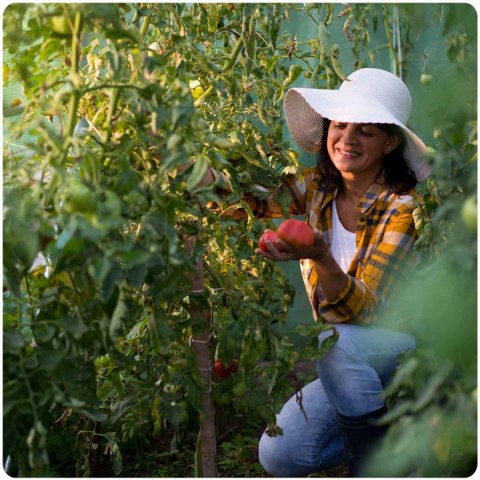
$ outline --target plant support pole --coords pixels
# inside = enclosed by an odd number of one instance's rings
[[[200,427],[197,450],[201,458],[201,477],[217,477],[216,450],[216,434],[213,401],[211,391],[211,367],[209,342],[210,344],[211,318],[210,310],[200,298],[205,290],[202,258],[200,257],[191,276],[191,284],[192,290],[190,310],[191,317],[197,319],[201,326],[192,333],[191,343],[194,351],[199,371],[204,387],[202,398],[202,410],[200,416]],[[187,251],[193,252],[198,236],[192,236],[187,239],[186,244]]]

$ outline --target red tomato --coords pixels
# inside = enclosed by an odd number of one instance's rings
[[[310,225],[307,224],[300,220],[294,219],[287,219],[280,224],[277,231],[278,235],[281,239],[297,248],[307,248],[313,246],[315,240],[313,230]]]
[[[222,379],[226,379],[233,373],[238,369],[238,362],[237,360],[233,360],[230,366],[228,367],[227,368],[222,360],[216,360],[214,363],[213,369],[216,375]]]
[[[234,359],[231,364],[228,368],[229,373],[235,373],[237,371],[239,363],[238,360]]]
[[[264,251],[268,251],[267,246],[266,248],[265,241],[267,240],[273,243],[278,237],[278,233],[275,231],[266,231],[260,236],[258,244],[259,244],[259,248],[263,250]]]
[[[213,367],[215,373],[218,377],[226,379],[229,375],[229,373],[222,360],[216,360]]]

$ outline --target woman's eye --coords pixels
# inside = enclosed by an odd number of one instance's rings
[[[363,135],[369,137],[371,137],[375,135],[375,133],[369,130],[365,130],[364,129],[360,130],[362,134]]]

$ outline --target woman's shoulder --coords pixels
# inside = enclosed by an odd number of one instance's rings
[[[303,180],[307,184],[313,183],[318,186],[319,186],[325,183],[325,177],[317,167],[300,167],[296,175]]]
[[[421,195],[417,189],[413,188],[401,194],[394,193],[389,190],[384,190],[384,196],[385,200],[389,203],[389,207],[394,210],[401,212],[414,210],[423,200]]]
[[[318,186],[323,183],[323,177],[321,173],[317,167],[299,167],[295,170],[289,169],[288,173],[283,175],[283,182],[287,184],[302,184],[307,188],[312,185]]]

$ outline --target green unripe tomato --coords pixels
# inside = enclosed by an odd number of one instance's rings
[[[141,213],[145,213],[149,210],[150,206],[149,202],[144,194],[138,191],[133,190],[124,197],[124,201],[133,209],[138,211]]]
[[[107,353],[106,355],[104,355],[97,357],[94,361],[95,366],[105,368],[113,365],[113,361]]]
[[[234,397],[237,398],[242,398],[245,396],[246,390],[246,386],[244,382],[239,382],[233,387],[232,392]]]
[[[433,78],[432,74],[422,73],[420,77],[420,82],[424,85],[428,85],[432,82]]]
[[[188,403],[183,400],[179,402],[172,401],[168,409],[167,416],[168,419],[173,425],[178,426],[187,424],[189,420]]]
[[[178,405],[181,410],[181,413],[179,417],[179,423],[180,425],[184,425],[188,423],[189,419],[188,403],[186,401],[182,400]]]
[[[181,391],[181,387],[179,385],[171,384],[173,383],[168,383],[164,385],[163,390],[165,393],[170,394],[176,394],[180,392]]]
[[[68,20],[65,15],[56,15],[51,17],[49,22],[52,32],[58,35],[67,36],[72,35],[72,31]]]
[[[96,209],[97,202],[95,193],[87,186],[80,181],[75,180],[71,183],[69,192],[67,198],[67,203],[70,210],[75,212],[79,212],[86,213],[95,211]]]
[[[171,374],[180,373],[185,372],[188,366],[188,361],[184,358],[177,358],[179,359],[172,360],[167,366],[167,372]]]
[[[295,64],[290,66],[289,72],[287,78],[284,79],[283,84],[285,86],[287,86],[294,82],[299,76],[303,71],[303,68],[300,66]]]
[[[198,80],[193,80],[189,82],[189,86],[193,99],[196,100],[202,96],[205,92],[204,88],[202,86]]]
[[[219,393],[221,394],[216,394],[214,397],[215,402],[219,404],[220,405],[228,405],[231,403],[231,399],[228,394],[224,393]]]
[[[461,217],[466,226],[472,231],[475,232],[477,231],[477,202],[475,196],[472,195],[466,199],[462,207],[461,212]]]

